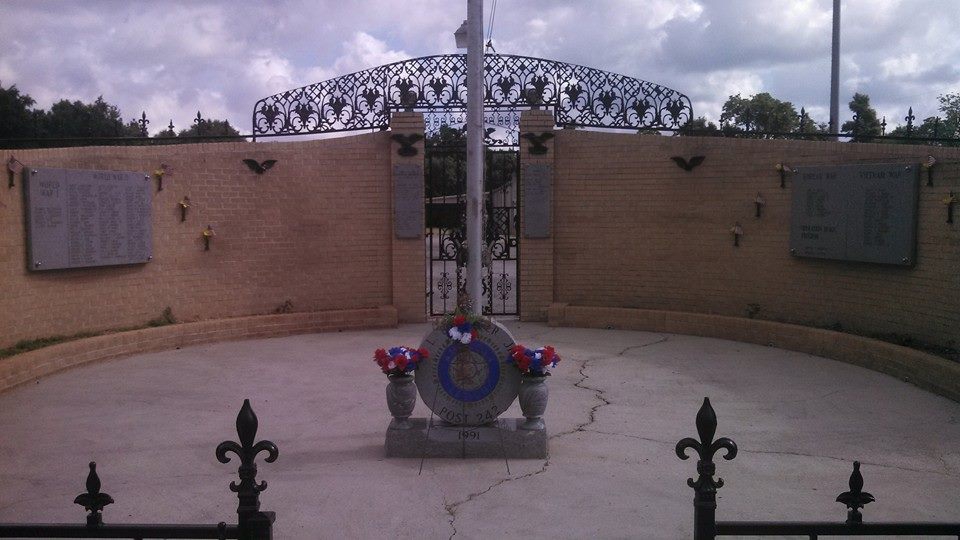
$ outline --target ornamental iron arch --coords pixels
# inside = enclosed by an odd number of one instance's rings
[[[388,128],[391,111],[412,110],[435,114],[466,109],[466,55],[457,54],[429,56],[392,63],[283,92],[261,99],[255,104],[252,117],[254,135],[310,134]],[[677,129],[692,119],[692,106],[687,96],[670,88],[623,75],[574,64],[523,56],[487,54],[484,61],[485,110],[499,111],[523,109],[541,105],[553,108],[557,126],[633,129]]]

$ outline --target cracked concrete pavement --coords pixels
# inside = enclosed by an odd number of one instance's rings
[[[87,462],[96,459],[104,490],[118,501],[104,510],[105,522],[215,522],[235,520],[236,499],[226,486],[236,476],[236,464],[221,465],[213,455],[219,441],[236,438],[233,422],[243,398],[249,397],[261,423],[258,437],[274,441],[281,451],[275,464],[259,463],[259,477],[270,483],[261,496],[263,509],[277,512],[276,539],[367,538],[690,538],[693,494],[685,480],[695,474],[695,458],[681,462],[673,451],[678,439],[696,435],[694,418],[704,396],[709,396],[720,420],[717,435],[733,438],[741,450],[735,461],[718,460],[718,473],[727,483],[719,492],[719,519],[843,520],[846,510],[833,499],[845,490],[853,459],[861,461],[866,489],[878,498],[864,510],[865,520],[960,521],[960,405],[895,379],[855,366],[780,349],[706,338],[638,332],[568,328],[504,321],[520,344],[555,346],[564,359],[549,381],[550,398],[545,418],[550,438],[548,460],[446,459],[419,459],[384,459],[383,442],[389,418],[384,399],[385,380],[371,359],[375,347],[419,344],[429,325],[212,344],[137,356],[76,368],[0,394],[0,521],[82,522],[84,511],[71,501],[83,488]],[[418,402],[414,416],[429,416],[427,406]],[[517,403],[504,416],[520,416]]]

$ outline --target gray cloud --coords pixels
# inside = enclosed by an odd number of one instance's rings
[[[3,5],[5,23],[0,38],[0,80],[32,95],[42,108],[61,98],[91,101],[101,94],[131,119],[145,109],[156,132],[172,119],[179,128],[186,127],[199,109],[207,117],[227,118],[243,131],[249,130],[250,110],[257,99],[273,93],[407,57],[455,52],[452,33],[465,16],[465,2],[448,0],[266,1],[229,0],[142,2],[111,0],[63,1],[7,0]],[[501,0],[492,35],[499,53],[540,56],[614,71],[670,86],[690,95],[697,113],[716,119],[728,94],[766,91],[819,115],[828,105],[831,0],[599,0],[593,1]],[[955,31],[960,15],[953,0],[845,0],[843,10],[843,61],[841,99],[845,103],[855,91],[867,92],[882,115],[901,119],[911,105],[919,117],[935,114],[937,94],[960,91],[960,73],[953,60],[960,57],[960,38]]]

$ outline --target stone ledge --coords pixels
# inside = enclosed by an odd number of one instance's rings
[[[548,439],[545,426],[541,425],[540,429],[523,429],[519,427],[525,419],[509,418],[499,418],[495,424],[480,426],[456,426],[425,418],[412,418],[407,420],[409,427],[405,429],[397,429],[393,420],[387,430],[385,440],[385,457],[412,458],[493,458],[518,459],[545,459],[548,454]]]
[[[763,320],[687,312],[590,306],[575,306],[564,303],[552,303],[548,310],[548,325],[555,326],[620,329],[692,335],[732,340],[770,346],[801,352],[849,363],[890,375],[942,396],[960,402],[960,364],[928,353],[870,338],[823,329]]]
[[[62,370],[92,362],[116,358],[128,355],[220,341],[284,336],[296,334],[374,328],[395,327],[398,323],[397,309],[391,305],[372,308],[252,316],[191,322],[102,335],[63,343],[16,355],[0,360],[0,392]]]

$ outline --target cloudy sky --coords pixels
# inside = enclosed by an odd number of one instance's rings
[[[227,119],[244,133],[249,133],[252,107],[259,97],[406,58],[456,52],[452,33],[466,16],[466,0],[82,0],[0,0],[0,85],[15,84],[45,109],[61,98],[91,102],[99,96],[118,106],[126,120],[146,111],[154,133],[171,121],[179,128],[186,127],[199,109],[205,117]],[[535,56],[608,70],[668,86],[691,96],[695,113],[716,120],[728,95],[766,92],[805,108],[818,122],[829,119],[831,0],[499,0],[491,33],[498,53]],[[842,0],[841,118],[848,119],[846,104],[854,92],[864,92],[893,128],[911,105],[918,119],[937,114],[937,95],[960,90],[960,0]],[[485,29],[494,0],[485,0]]]

